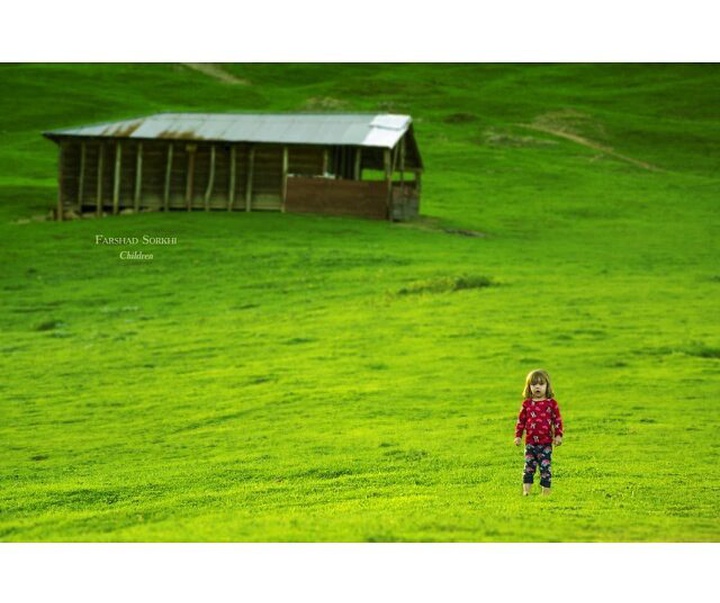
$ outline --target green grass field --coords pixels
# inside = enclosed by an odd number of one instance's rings
[[[0,541],[217,542],[718,542],[720,488],[715,477],[714,439],[719,425],[714,409],[720,367],[719,248],[720,65],[471,65],[256,64],[223,66],[242,83],[229,84],[182,65],[148,64],[0,64],[0,269],[2,339]],[[166,111],[299,111],[321,109],[411,113],[426,168],[420,220],[405,224],[267,213],[157,213],[58,223],[42,220],[56,200],[56,146],[41,137],[41,131]],[[512,444],[525,374],[538,366],[550,371],[566,424],[565,444],[555,451],[552,497],[521,497],[522,452]],[[96,244],[96,236],[145,236],[177,237],[177,245],[133,248],[154,254],[151,262],[120,261],[120,248]]]

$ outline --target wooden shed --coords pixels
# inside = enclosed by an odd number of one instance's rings
[[[126,210],[198,210],[275,211],[404,220],[418,216],[423,167],[410,116],[390,114],[212,114],[168,113],[115,122],[46,132],[42,134],[59,146],[57,219],[76,213],[117,214]]]

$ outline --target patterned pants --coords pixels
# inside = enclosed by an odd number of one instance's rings
[[[523,478],[523,483],[528,484],[533,484],[534,475],[538,467],[540,468],[540,483],[542,487],[551,488],[551,467],[552,445],[532,445],[528,444],[525,448],[525,464]]]

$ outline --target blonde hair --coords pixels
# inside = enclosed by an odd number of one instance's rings
[[[532,371],[527,375],[523,392],[523,396],[526,398],[532,397],[531,386],[540,383],[547,383],[546,396],[549,398],[553,398],[555,394],[553,390],[548,372],[542,369],[537,369]]]

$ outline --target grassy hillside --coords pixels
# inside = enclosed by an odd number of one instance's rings
[[[716,118],[720,71],[715,65],[224,65],[234,84],[183,65],[112,65],[0,65],[0,210],[3,359],[0,481],[0,540],[20,541],[718,541],[718,494],[712,449],[717,423],[712,412],[720,358],[720,332],[717,321],[720,127]],[[410,224],[258,213],[163,213],[59,223],[41,221],[55,202],[56,148],[39,134],[44,130],[165,111],[299,111],[392,111],[412,114],[424,163],[422,219]],[[539,365],[550,370],[566,423],[566,443],[555,451],[553,496],[521,498],[522,453],[511,444],[524,376]],[[176,236],[178,245],[144,247],[152,262],[120,261],[119,248],[96,244],[96,236],[139,236]]]

